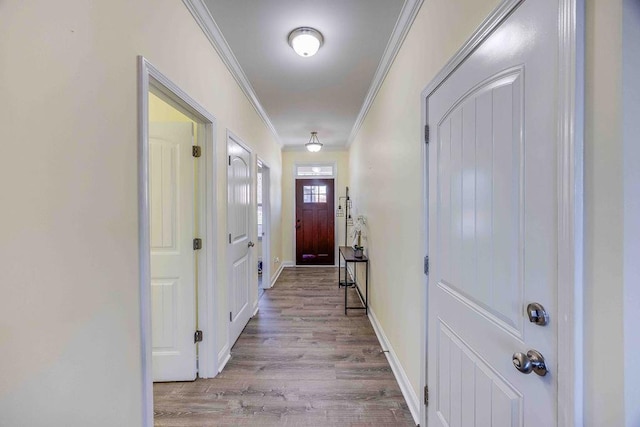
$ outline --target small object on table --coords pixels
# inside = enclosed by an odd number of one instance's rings
[[[359,246],[355,246],[354,249],[354,257],[357,258],[362,258],[363,256],[363,247]]]

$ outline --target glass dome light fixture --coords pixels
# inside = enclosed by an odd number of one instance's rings
[[[297,54],[303,57],[309,57],[314,55],[322,45],[324,41],[322,34],[316,29],[309,27],[300,27],[295,29],[289,34],[288,39],[289,44]]]
[[[319,142],[316,131],[312,131],[314,132],[311,132],[311,136],[309,142],[305,144],[306,147],[308,151],[313,152],[318,152],[322,149],[323,144]]]

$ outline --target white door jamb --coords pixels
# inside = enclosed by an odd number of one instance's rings
[[[261,162],[263,171],[262,186],[263,225],[263,233],[266,237],[266,240],[262,235],[262,289],[266,289],[271,287],[271,251],[270,247],[271,239],[271,193],[270,189],[271,179],[271,169],[269,165],[258,156],[258,160]]]

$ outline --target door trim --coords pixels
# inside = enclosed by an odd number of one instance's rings
[[[262,260],[263,266],[262,281],[262,285],[261,289],[267,289],[271,287],[271,250],[270,246],[271,242],[271,194],[270,190],[271,178],[271,167],[257,155],[257,159],[262,165],[263,172],[262,185],[262,193],[263,199],[262,203],[263,209],[263,232],[267,238],[262,237]],[[267,174],[264,173],[266,169]]]
[[[199,344],[198,375],[203,378],[214,377],[217,373],[216,341],[217,322],[215,314],[216,265],[214,261],[217,257],[217,243],[216,214],[217,210],[216,193],[215,138],[216,118],[142,56],[138,56],[138,211],[140,323],[142,391],[142,417],[143,425],[149,427],[153,425],[152,352],[151,335],[150,258],[149,179],[148,117],[149,113],[148,94],[151,88],[157,90],[177,104],[197,122],[202,135],[203,167],[199,168],[200,192],[200,221],[198,225],[204,239],[203,250],[198,252],[199,261],[198,284],[198,323],[206,338]]]
[[[293,251],[292,255],[293,259],[288,266],[300,268],[332,267],[330,265],[306,266],[297,265],[296,255],[297,251],[295,226],[296,216],[296,180],[321,178],[334,179],[334,212],[338,203],[339,194],[338,185],[338,161],[315,162],[311,161],[300,161],[294,162],[292,174],[293,176],[293,186],[292,195],[293,199],[292,208],[292,222],[291,226],[293,227],[292,246]],[[333,166],[333,176],[297,176],[297,166]],[[337,266],[339,261],[339,254],[338,249],[339,245],[338,236],[338,223],[335,219],[335,211],[334,213],[334,263],[333,267]]]
[[[584,148],[583,142],[584,108],[584,0],[559,0],[558,20],[559,28],[558,131],[559,151],[557,168],[558,176],[558,286],[557,293],[558,315],[558,354],[573,355],[573,357],[558,357],[557,390],[557,422],[559,427],[583,425],[583,268],[584,240],[583,217],[584,213],[583,170]],[[467,41],[423,90],[420,97],[422,107],[420,135],[424,135],[428,112],[428,98],[458,67],[524,0],[503,0],[483,22]],[[428,256],[428,197],[428,169],[429,151],[424,139],[420,138],[422,165],[422,193],[424,202],[421,208],[424,220],[423,253]],[[421,375],[420,391],[427,385],[428,302],[428,276],[424,277],[425,284],[422,299],[425,304],[422,311],[421,334]],[[421,405],[420,424],[428,426],[426,406]]]

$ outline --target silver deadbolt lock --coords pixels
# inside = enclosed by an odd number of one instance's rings
[[[536,302],[528,304],[528,305],[526,310],[529,318],[530,322],[540,326],[545,326],[548,322],[548,315],[546,311],[542,305]]]
[[[546,367],[545,360],[541,353],[535,350],[529,350],[526,354],[518,352],[513,354],[512,363],[517,370],[525,374],[529,374],[533,372],[540,376],[545,376],[548,372]]]

